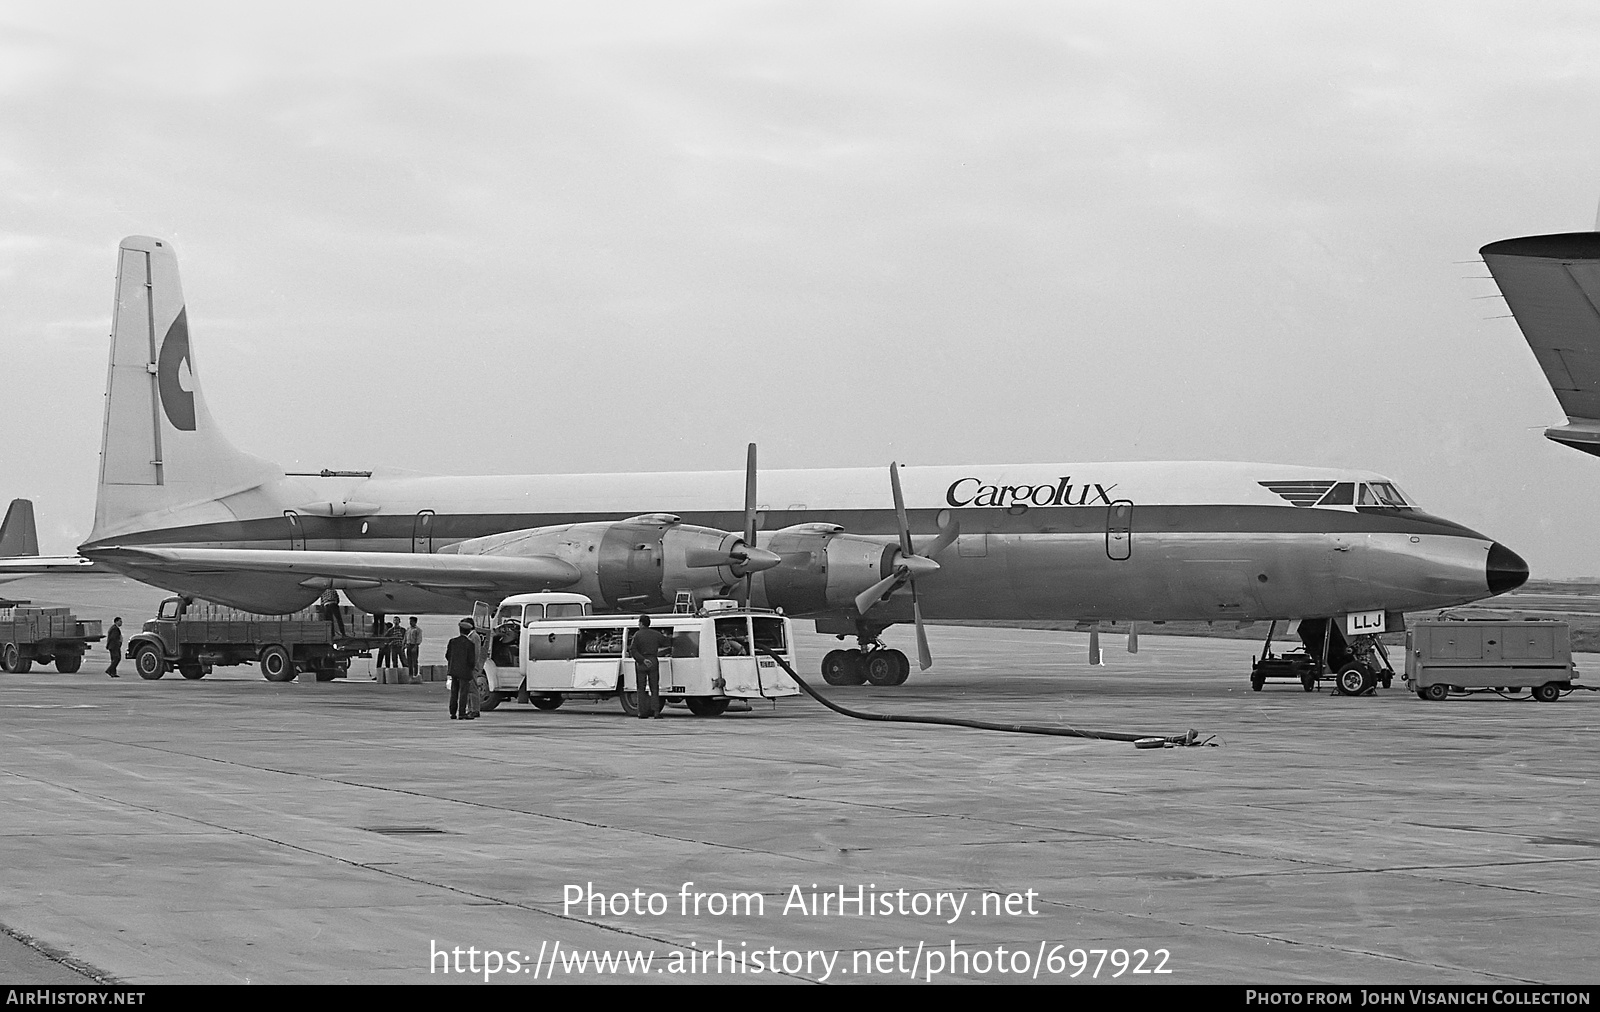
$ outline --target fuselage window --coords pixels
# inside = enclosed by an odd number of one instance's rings
[[[1341,482],[1334,485],[1332,489],[1319,501],[1317,505],[1324,506],[1353,505],[1354,501],[1354,484],[1349,482]]]

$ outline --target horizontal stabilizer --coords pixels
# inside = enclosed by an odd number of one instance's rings
[[[136,570],[147,567],[193,575],[248,573],[285,574],[370,586],[372,581],[401,584],[436,591],[481,590],[506,594],[569,586],[581,579],[578,569],[563,561],[549,556],[521,557],[412,553],[193,548],[109,547],[90,549],[91,557],[121,570]]]
[[[1498,241],[1479,250],[1571,425],[1547,431],[1548,438],[1593,453],[1600,451],[1593,434],[1600,421],[1600,231],[1524,237]]]

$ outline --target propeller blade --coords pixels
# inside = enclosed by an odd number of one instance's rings
[[[932,666],[932,658],[926,635],[920,606],[915,597],[915,591],[913,588],[913,614],[917,645],[920,670],[926,670]]]
[[[959,521],[945,510],[944,522],[937,538],[920,553],[923,557],[933,557],[946,549],[956,540],[960,533]]]
[[[752,442],[747,445],[747,458],[744,521],[744,540],[747,547],[755,547],[758,522],[757,509],[757,446]],[[738,600],[741,607],[749,607],[752,594],[752,575],[755,570],[746,570],[743,578],[740,582]]]
[[[908,521],[904,503],[897,462],[891,462],[890,473],[894,503],[899,526],[901,553],[903,557],[910,557],[914,554],[911,542]]]
[[[748,444],[746,478],[744,520],[745,518],[744,537],[746,545],[756,545],[757,473],[757,448],[754,442]]]
[[[932,575],[940,570],[940,565],[932,559],[918,555],[902,556],[896,563],[896,571],[914,581],[917,577]]]
[[[1090,630],[1089,641],[1089,664],[1092,666],[1099,666],[1103,663],[1099,639],[1099,629],[1096,627]]]
[[[880,600],[884,595],[905,579],[906,574],[904,570],[897,568],[891,575],[869,587],[856,596],[855,603],[858,613],[864,614]]]
[[[1137,654],[1139,649],[1138,631],[1136,624],[1130,623],[1128,635],[1127,650],[1129,654]]]

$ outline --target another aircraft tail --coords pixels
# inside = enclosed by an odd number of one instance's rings
[[[283,477],[281,468],[235,449],[219,431],[207,408],[196,370],[175,253],[165,240],[133,235],[120,243],[96,514],[91,543],[145,528],[232,518],[230,512],[218,501]]]
[[[40,554],[32,501],[25,499],[14,499],[10,504],[0,528],[0,558],[36,557]]]

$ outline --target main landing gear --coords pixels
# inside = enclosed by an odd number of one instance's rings
[[[863,627],[857,634],[859,648],[849,650],[841,649],[830,651],[824,658],[821,665],[822,675],[827,684],[836,686],[870,684],[877,686],[896,686],[904,683],[910,675],[910,663],[907,655],[897,649],[885,647],[878,638],[883,628],[871,629]]]

